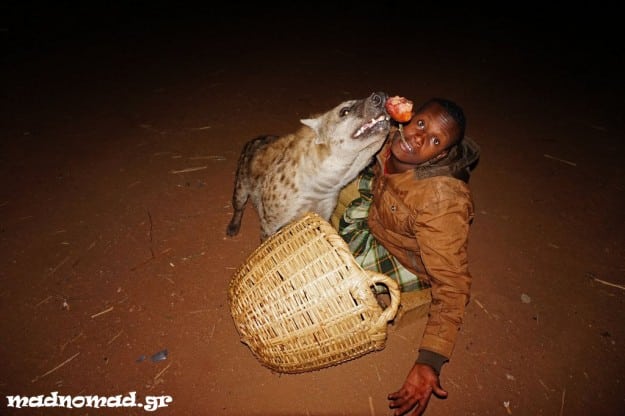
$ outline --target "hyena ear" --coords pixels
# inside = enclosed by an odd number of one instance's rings
[[[313,129],[313,130],[317,131],[317,127],[318,127],[320,122],[319,119],[314,119],[310,118],[312,119],[301,119],[300,122],[305,125]]]
[[[314,143],[316,144],[320,144],[324,142],[321,139],[320,129],[319,128],[321,124],[321,120],[318,118],[314,118],[312,119],[301,119],[300,122],[305,125],[311,128],[315,133],[316,137]]]

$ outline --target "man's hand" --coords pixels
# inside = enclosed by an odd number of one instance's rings
[[[415,409],[411,416],[422,415],[426,408],[433,392],[438,397],[442,398],[447,397],[447,391],[443,390],[440,385],[439,378],[435,372],[429,365],[416,363],[410,371],[402,387],[398,391],[388,395],[389,405],[390,409],[395,409],[394,416],[404,415],[414,407]]]

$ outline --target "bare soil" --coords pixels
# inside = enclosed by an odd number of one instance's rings
[[[6,395],[101,395],[171,396],[173,401],[155,413],[165,415],[390,415],[386,395],[400,386],[415,357],[424,319],[409,318],[389,330],[385,349],[337,366],[298,375],[277,374],[262,366],[240,340],[229,311],[227,292],[231,276],[260,242],[257,216],[249,206],[239,236],[225,236],[237,156],[245,141],[259,134],[291,132],[301,119],[350,98],[359,98],[379,90],[420,101],[440,95],[462,103],[469,119],[468,132],[482,146],[482,157],[471,181],[477,214],[470,236],[470,266],[474,276],[473,295],[454,357],[443,369],[442,384],[450,393],[446,400],[432,399],[427,415],[620,415],[625,407],[625,289],[625,196],[622,52],[607,24],[600,31],[548,19],[509,19],[442,13],[432,16],[416,15],[391,28],[388,23],[402,16],[401,9],[352,14],[348,8],[332,19],[329,10],[259,8],[249,12],[232,7],[229,13],[164,9],[122,14],[93,12],[68,16],[64,10],[17,13],[2,33],[4,43],[0,159],[0,332],[0,415],[145,414],[146,408],[8,409]],[[166,359],[154,362],[149,357],[166,349]]]

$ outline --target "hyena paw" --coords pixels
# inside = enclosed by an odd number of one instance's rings
[[[232,237],[233,236],[237,235],[240,229],[240,223],[230,223],[228,226],[226,231],[227,235]]]

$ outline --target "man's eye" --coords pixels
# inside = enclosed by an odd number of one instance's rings
[[[435,136],[431,138],[432,143],[435,145],[440,145],[440,140],[436,137]]]
[[[423,129],[425,125],[425,122],[422,120],[418,120],[417,122],[417,126],[421,129]]]
[[[339,115],[340,113],[340,117],[344,117],[348,115],[350,112],[350,108],[346,107],[345,107],[341,109]]]

